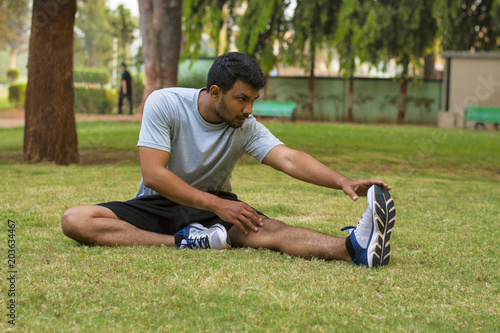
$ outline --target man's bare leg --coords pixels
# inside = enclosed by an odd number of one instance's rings
[[[173,236],[160,234],[142,230],[137,228],[131,224],[121,220],[109,209],[102,206],[90,205],[79,206],[68,209],[63,215],[62,220],[62,228],[65,235],[83,244],[94,245],[117,246],[131,246],[135,245],[156,246],[164,245],[171,246],[175,245]]]
[[[229,230],[228,234],[233,246],[240,247],[246,246],[254,248],[266,248],[284,253],[309,259],[313,257],[321,259],[332,260],[351,260],[345,245],[345,238],[331,236],[309,229],[291,226],[279,221],[263,217],[264,226],[257,232],[250,232],[246,235],[241,232],[238,228],[234,227]]]

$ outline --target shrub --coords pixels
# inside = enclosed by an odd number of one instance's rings
[[[185,70],[179,71],[178,84],[179,87],[194,88],[201,88],[206,86],[207,74],[206,70],[200,69],[194,69],[192,70]]]
[[[9,89],[8,99],[10,103],[15,105],[15,107],[23,107],[25,102],[25,100],[26,84],[22,83],[23,84],[15,84],[10,86]]]
[[[81,85],[98,85],[102,86],[110,82],[110,75],[107,69],[89,68],[80,68],[76,67],[73,71],[74,82]]]
[[[138,108],[142,100],[143,95],[144,91],[144,84],[142,80],[142,76],[141,78],[135,77],[133,77],[132,82],[132,98],[133,106],[134,108]]]
[[[117,96],[116,92],[107,89],[99,88],[91,88],[75,87],[75,113],[91,113],[104,114],[111,113],[114,107],[117,103]]]
[[[19,78],[20,74],[19,70],[15,69],[9,69],[6,74],[10,81],[11,85],[14,85],[14,82]]]

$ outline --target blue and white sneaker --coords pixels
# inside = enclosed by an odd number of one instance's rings
[[[174,236],[175,242],[175,247],[179,249],[187,248],[194,249],[227,249],[231,248],[230,241],[226,229],[220,224],[215,224],[209,228],[207,228],[198,223],[194,223],[177,232]]]
[[[355,257],[352,261],[359,265],[364,265],[372,268],[380,266],[384,266],[388,265],[390,258],[390,238],[395,221],[396,211],[394,206],[394,202],[388,191],[382,188],[377,185],[373,185],[368,191],[367,196],[368,201],[367,208],[358,224],[356,228],[352,227],[346,227],[341,230],[349,230],[350,240],[355,252]]]

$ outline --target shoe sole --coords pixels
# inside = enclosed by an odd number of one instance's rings
[[[383,189],[379,186],[375,186],[374,201],[374,224],[378,235],[376,240],[371,262],[371,267],[386,266],[390,260],[390,240],[395,221],[396,211],[393,199],[387,190]]]

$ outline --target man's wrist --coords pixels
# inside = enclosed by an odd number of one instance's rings
[[[342,175],[341,176],[337,183],[339,187],[338,189],[341,190],[343,190],[345,186],[349,184],[352,180]]]

